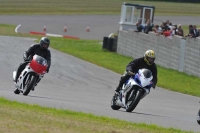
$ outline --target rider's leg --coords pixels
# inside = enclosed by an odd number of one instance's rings
[[[15,80],[13,81],[17,82],[17,80],[19,77],[21,73],[25,68],[28,63],[29,62],[23,62],[25,63],[21,63],[18,68],[16,73]]]
[[[127,74],[126,74],[122,76],[119,82],[119,84],[116,89],[115,91],[118,92],[120,91],[123,85],[131,76]]]

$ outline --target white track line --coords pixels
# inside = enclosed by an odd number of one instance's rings
[[[22,25],[20,24],[15,28],[15,32],[18,33],[18,28]]]
[[[59,37],[64,37],[62,35],[52,34],[47,33],[46,36],[50,36]]]

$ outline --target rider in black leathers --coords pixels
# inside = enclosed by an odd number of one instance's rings
[[[46,71],[48,74],[51,63],[51,53],[49,49],[48,51],[48,48],[50,44],[50,40],[46,37],[42,37],[40,40],[39,44],[35,44],[31,45],[31,47],[27,50],[24,52],[23,56],[24,62],[20,64],[20,66],[18,68],[14,82],[15,81],[16,83],[19,77],[21,72],[25,69],[26,65],[27,65],[35,54],[39,55],[40,56],[41,56],[47,60],[48,66],[47,70]],[[39,81],[38,79],[37,84]],[[31,56],[31,59],[30,58]]]
[[[152,83],[153,81],[153,86],[152,86],[154,89],[157,83],[157,67],[155,63],[154,64],[155,58],[155,54],[153,50],[147,50],[144,55],[143,57],[139,58],[136,59],[132,61],[127,65],[125,74],[121,77],[119,84],[115,91],[117,95],[121,89],[123,85],[131,76],[132,75],[138,72],[138,70],[144,68],[148,69],[152,72],[153,78]]]

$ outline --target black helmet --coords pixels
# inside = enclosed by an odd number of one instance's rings
[[[40,41],[40,47],[43,49],[48,49],[48,48],[50,44],[50,40],[46,37],[42,37]]]

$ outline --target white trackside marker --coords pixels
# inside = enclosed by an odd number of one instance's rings
[[[15,32],[18,33],[18,28],[22,25],[20,24],[15,28]]]

